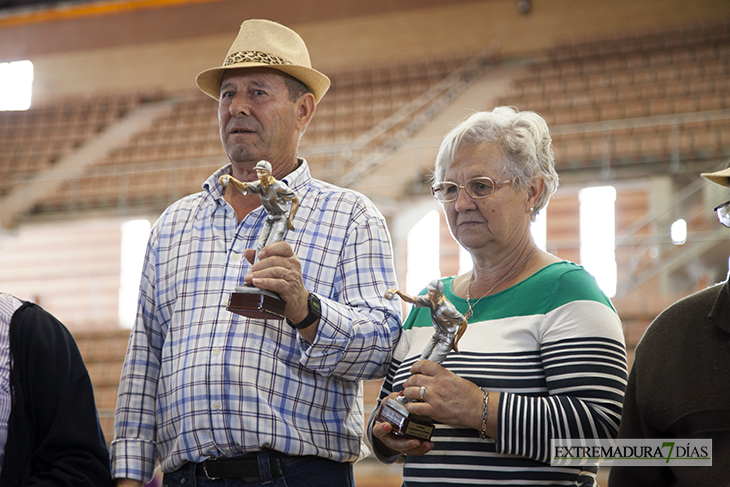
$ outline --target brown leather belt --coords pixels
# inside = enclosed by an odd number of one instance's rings
[[[260,468],[259,454],[251,454],[235,457],[215,459],[209,460],[202,462],[201,467],[207,478],[212,480],[221,479],[240,479],[249,483],[262,481],[270,478],[273,479],[283,476],[282,462],[280,456],[282,455],[271,451],[263,452],[268,458],[269,472],[262,472]],[[266,465],[266,459],[261,464]]]

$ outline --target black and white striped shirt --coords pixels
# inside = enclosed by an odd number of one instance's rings
[[[407,456],[403,472],[404,486],[479,485],[594,485],[596,468],[554,467],[549,466],[550,440],[554,438],[607,438],[617,436],[627,378],[626,350],[620,321],[608,298],[601,292],[592,276],[575,263],[559,262],[546,267],[514,286],[480,301],[459,344],[460,353],[451,352],[441,365],[485,390],[500,391],[498,438],[480,441],[479,431],[437,424],[432,440],[436,447],[425,456]],[[412,308],[379,398],[401,389],[433,331],[429,309]],[[452,277],[444,280],[444,295],[463,313],[468,308],[466,300],[453,294]]]

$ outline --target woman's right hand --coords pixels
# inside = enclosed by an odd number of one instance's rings
[[[406,438],[393,434],[393,427],[390,423],[384,422],[376,422],[372,430],[374,438],[382,443],[383,448],[391,451],[391,455],[395,453],[416,456],[424,455],[434,448],[434,444],[429,441],[419,441],[418,439]],[[383,399],[381,406],[389,399],[395,400],[400,394],[396,392]]]

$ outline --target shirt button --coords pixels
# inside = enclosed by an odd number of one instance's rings
[[[217,410],[220,410],[221,408],[221,402],[217,401],[213,403],[213,408]]]
[[[232,253],[231,257],[232,259],[232,260],[236,261],[240,260],[241,257],[240,254],[236,253]]]
[[[215,355],[219,355],[221,353],[221,349],[219,347],[215,347],[213,350],[213,354]]]

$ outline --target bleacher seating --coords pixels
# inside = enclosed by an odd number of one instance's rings
[[[499,103],[539,112],[547,121],[552,131],[558,171],[561,175],[578,174],[583,178],[594,177],[599,172],[620,177],[621,171],[640,171],[647,175],[668,175],[691,163],[699,169],[717,166],[730,155],[730,24],[724,23],[603,39],[579,40],[552,48],[534,62],[526,76],[514,80],[509,92],[500,98]],[[667,238],[657,234],[656,222],[649,221],[627,233],[649,210],[646,192],[640,191],[633,195],[625,191],[618,196],[616,230],[622,235],[615,251],[618,269],[622,278],[614,303],[622,319],[631,363],[635,346],[654,317],[675,299],[658,292],[656,278],[649,294],[636,287],[658,275],[657,256],[666,264],[680,254],[692,256],[692,248],[703,246],[702,242],[693,242],[681,248],[672,245]],[[551,247],[570,245],[560,233],[562,221],[568,222],[574,232],[577,215],[561,215],[560,211],[578,207],[577,202],[566,206],[553,201],[548,209]],[[698,215],[693,218],[682,213],[695,236],[716,228],[706,218],[709,201],[684,202],[683,211]],[[579,261],[577,245],[571,256],[571,248],[552,248],[552,252],[566,259]],[[706,283],[689,281],[687,293],[702,288]]]
[[[468,58],[463,56],[456,57],[367,66],[355,69],[343,70],[335,70],[329,74],[332,80],[332,85],[328,93],[319,104],[317,113],[302,141],[304,147],[334,143],[353,140],[391,115],[408,104],[466,62]]]
[[[500,103],[536,111],[543,115],[553,130],[556,155],[560,171],[570,171],[643,164],[669,163],[673,160],[701,160],[730,156],[730,25],[723,23],[619,37],[577,41],[554,47],[532,65],[529,75],[514,81],[511,91],[500,99]]]
[[[46,106],[25,111],[5,111],[0,113],[0,197],[6,193],[10,187],[30,173],[40,172],[48,168],[61,157],[71,152],[99,132],[126,114],[134,106],[157,97],[157,93],[125,93],[96,95],[80,98],[70,98]]]
[[[197,91],[166,95],[177,103],[169,115],[156,121],[153,127],[138,134],[125,147],[110,152],[81,178],[63,182],[55,195],[50,195],[35,208],[35,212],[46,212],[142,205],[163,207],[183,195],[198,191],[205,178],[224,162],[224,153],[220,142],[215,101]],[[468,56],[456,56],[444,59],[427,59],[394,64],[373,65],[352,69],[333,69],[329,74],[333,81],[331,89],[318,106],[317,113],[302,140],[302,149],[313,167],[323,171],[337,152],[417,98],[467,61]],[[14,174],[45,169],[63,154],[73,150],[89,137],[130,109],[128,104],[111,112],[104,121],[99,121],[76,139],[59,136],[64,146],[46,145],[48,149],[33,156],[8,149],[0,166],[0,170]],[[403,126],[407,119],[377,135],[375,143],[384,143],[392,132]],[[45,109],[33,109],[23,115],[30,120],[26,124],[35,128],[37,113]],[[9,147],[22,139],[15,132],[4,135]],[[10,169],[12,156],[25,158],[22,167]],[[138,96],[128,95],[134,101],[140,101]]]
[[[678,160],[701,161],[730,155],[730,25],[720,24],[611,38],[576,41],[557,46],[536,58],[527,75],[514,81],[510,91],[497,102],[537,111],[545,117],[553,131],[555,151],[561,173],[670,163]],[[167,94],[177,100],[173,112],[133,138],[127,146],[111,152],[82,178],[64,182],[55,195],[51,195],[35,208],[36,212],[143,205],[164,207],[179,196],[200,190],[201,181],[223,162],[214,100],[196,92]],[[355,140],[411,102],[467,61],[465,56],[439,60],[426,60],[328,71],[333,81],[302,141],[302,150],[319,176],[325,178],[334,157],[349,148]],[[71,152],[141,102],[162,98],[161,92],[88,97],[21,112],[0,112],[0,197],[25,174],[49,169],[58,158]],[[384,144],[397,126],[378,134],[374,142]]]
[[[74,333],[74,338],[79,348],[90,376],[94,389],[94,395],[101,424],[107,443],[111,443],[113,436],[113,419],[121,371],[130,333],[128,329],[101,329],[101,330],[78,332]]]

